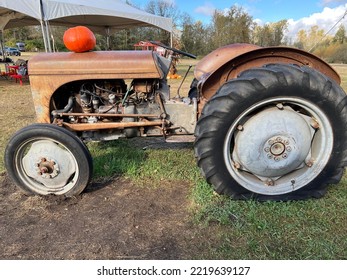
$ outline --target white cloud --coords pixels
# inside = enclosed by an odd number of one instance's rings
[[[292,19],[288,19],[288,31],[286,36],[293,39],[299,30],[310,30],[311,27],[317,25],[321,29],[325,30],[327,32],[345,15],[345,18],[340,21],[333,30],[331,30],[329,34],[334,35],[340,25],[340,24],[344,24],[347,29],[347,14],[346,16],[347,8],[347,4],[341,5],[335,8],[331,8],[325,7],[322,12],[313,14],[307,17],[305,17],[296,21]],[[324,0],[325,4],[329,2],[333,2],[335,0]]]
[[[193,11],[199,14],[201,14],[207,16],[212,16],[214,13],[216,9],[214,5],[210,2],[206,2],[203,6],[199,6]]]

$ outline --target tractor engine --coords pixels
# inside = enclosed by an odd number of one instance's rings
[[[53,123],[60,123],[65,126],[78,131],[78,126],[84,124],[79,136],[85,140],[111,140],[123,137],[150,136],[168,136],[176,134],[193,134],[197,116],[197,102],[195,98],[193,100],[189,98],[170,99],[169,86],[164,82],[157,79],[136,79],[128,81],[129,85],[122,79],[115,79],[113,80],[92,80],[75,82],[65,86],[69,87],[58,91],[53,95],[51,107],[55,109],[51,111],[53,119]],[[61,91],[70,91],[68,99],[62,97]],[[110,123],[117,123],[117,125],[110,125]]]

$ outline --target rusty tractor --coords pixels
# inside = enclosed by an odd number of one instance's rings
[[[203,175],[217,193],[228,195],[236,199],[283,200],[307,199],[324,196],[328,184],[339,183],[347,161],[347,96],[340,86],[340,78],[333,68],[316,56],[298,49],[283,47],[271,47],[265,48],[248,44],[232,44],[215,50],[199,61],[194,70],[194,78],[189,93],[182,99],[179,95],[172,99],[166,78],[174,55],[181,55],[196,58],[191,54],[166,46],[167,56],[161,56],[152,51],[94,51],[82,53],[45,53],[34,56],[29,62],[30,84],[38,122],[28,126],[15,133],[10,140],[5,151],[5,165],[9,175],[16,185],[28,194],[74,196],[80,194],[90,182],[92,174],[92,158],[84,141],[101,141],[122,138],[160,136],[175,142],[192,135],[197,163]]]

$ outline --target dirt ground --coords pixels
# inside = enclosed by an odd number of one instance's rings
[[[15,260],[26,259],[143,259],[197,259],[207,250],[201,238],[210,239],[210,232],[213,227],[209,227],[208,232],[193,223],[189,195],[191,186],[186,182],[178,182],[163,181],[162,187],[156,189],[136,186],[129,180],[119,177],[107,182],[102,183],[94,182],[77,198],[66,199],[54,197],[26,196],[12,184],[4,171],[0,176],[0,259],[11,259]],[[21,103],[4,100],[1,105],[4,111],[14,110],[6,106],[13,103],[17,111],[24,112],[32,117],[32,113],[22,108],[32,108],[31,99],[20,98]],[[22,89],[12,81],[1,81],[3,91]],[[12,98],[10,94],[3,94],[4,98]]]
[[[74,198],[64,199],[53,196],[45,197],[24,195],[10,182],[6,174],[2,174],[0,178],[0,259],[150,259],[189,259],[196,258],[201,252],[198,226],[192,224],[189,214],[189,202],[187,198],[190,186],[183,182],[181,184],[165,182],[162,188],[154,189],[135,186],[124,178],[117,178],[109,182],[91,184],[81,196]]]
[[[217,227],[211,226],[203,229],[192,220],[192,203],[189,197],[192,186],[186,181],[177,182],[163,181],[162,186],[157,188],[136,186],[129,180],[121,176],[105,182],[92,182],[80,196],[72,198],[64,198],[53,196],[26,196],[10,180],[5,171],[0,176],[0,259],[111,259],[157,259],[162,260],[169,259],[199,259],[207,253],[206,242],[210,245],[219,241],[214,237]],[[142,145],[158,148],[163,141],[156,141],[149,143],[141,141]],[[165,143],[173,148],[188,144],[180,143]]]

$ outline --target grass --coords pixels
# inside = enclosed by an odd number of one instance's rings
[[[191,186],[190,203],[191,219],[195,226],[212,234],[209,240],[202,240],[201,246],[209,249],[203,251],[205,255],[196,256],[197,259],[303,259],[347,259],[347,175],[337,186],[330,186],[327,195],[321,199],[281,203],[275,202],[235,201],[223,196],[216,195],[202,177],[195,163],[193,150],[189,147],[182,149],[148,149],[136,148],[128,139],[106,143],[89,143],[88,145],[94,159],[94,180],[107,180],[117,175],[127,177],[138,185],[151,185],[156,188],[160,188],[167,179],[180,184],[183,180]],[[19,128],[33,122],[33,108],[28,85],[22,87],[6,81],[0,81],[0,127],[1,131],[0,142],[0,154],[2,158],[5,145],[10,135]],[[347,65],[334,65],[335,69],[340,73],[343,81],[342,86],[347,92]],[[192,62],[184,59],[179,66],[179,74],[184,76],[184,70]],[[181,80],[170,80],[172,88],[177,88]],[[182,87],[182,94],[189,89],[189,81]],[[3,161],[1,157],[0,168],[0,173],[4,171]],[[192,72],[187,78],[192,80]]]
[[[93,154],[96,167],[95,174],[96,180],[111,177],[117,174],[132,179],[139,187],[144,186],[160,187],[168,180],[173,181],[179,184],[183,181],[189,182],[191,189],[190,199],[191,205],[192,222],[203,231],[208,231],[212,230],[213,234],[208,242],[204,242],[202,246],[208,246],[208,252],[196,258],[210,259],[347,259],[347,233],[345,227],[347,223],[347,180],[345,176],[338,186],[331,186],[327,195],[321,199],[316,199],[281,203],[277,202],[236,201],[224,196],[216,195],[201,176],[196,166],[192,149],[135,149],[130,142],[125,140],[108,143],[91,143],[89,147]]]
[[[204,200],[200,199],[201,203],[195,216],[199,223],[204,223],[206,228],[213,224],[218,224],[219,228],[218,239],[222,241],[218,245],[211,248],[207,257],[217,259],[346,259],[346,253],[347,243],[345,225],[347,221],[346,217],[347,209],[347,190],[345,184],[341,184],[338,188],[330,189],[328,195],[322,199],[281,203],[271,202],[261,203],[254,201],[234,201],[222,196],[215,196],[205,184],[200,187],[206,190],[199,190],[198,198],[203,191]]]

